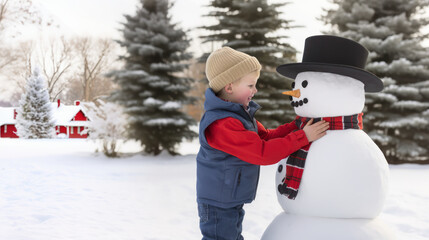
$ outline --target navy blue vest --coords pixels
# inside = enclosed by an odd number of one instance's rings
[[[234,156],[213,148],[208,144],[204,134],[207,127],[212,123],[217,120],[230,117],[240,120],[245,128],[251,131],[257,132],[257,126],[254,117],[255,112],[261,107],[252,100],[249,104],[249,112],[245,111],[241,104],[223,101],[214,94],[213,90],[209,88],[205,94],[206,99],[204,105],[206,111],[201,120],[200,124],[199,133],[200,149],[197,158],[197,202],[204,203],[219,207],[228,208],[243,204],[252,202],[255,198],[259,178],[260,166],[251,164],[241,160]]]

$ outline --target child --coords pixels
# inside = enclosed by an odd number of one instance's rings
[[[251,100],[257,91],[256,86],[261,66],[256,58],[228,47],[224,47],[211,53],[206,63],[206,72],[210,88],[206,90],[204,107],[206,111],[201,120],[199,133],[200,149],[197,158],[197,198],[200,221],[200,227],[204,240],[209,239],[242,239],[242,223],[244,215],[243,204],[252,202],[255,198],[259,177],[260,165],[268,165],[277,163],[302,147],[326,134],[328,123],[321,121],[312,125],[312,120],[301,130],[297,130],[294,122],[283,125],[273,130],[268,130],[260,123],[254,119],[254,114],[261,107]]]

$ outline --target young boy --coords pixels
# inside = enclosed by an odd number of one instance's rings
[[[283,125],[273,130],[268,130],[260,123],[254,119],[254,114],[261,107],[250,99],[257,93],[256,85],[261,67],[256,58],[228,47],[224,47],[211,53],[206,63],[206,72],[210,88],[206,89],[204,106],[206,111],[201,120],[199,133],[200,149],[197,158],[197,198],[200,221],[200,227],[204,240],[212,239],[233,240],[242,239],[242,223],[244,215],[243,204],[252,202],[255,198],[259,177],[260,165],[267,165],[274,164],[311,142],[323,136],[328,128],[328,123],[321,121],[312,125],[312,120],[301,130],[297,130],[294,122]]]

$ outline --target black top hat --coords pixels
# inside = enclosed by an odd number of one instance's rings
[[[378,77],[371,73],[364,70],[368,55],[368,50],[358,43],[348,39],[335,36],[326,35],[310,36],[305,41],[302,63],[283,64],[277,67],[277,72],[289,78],[295,79],[297,74],[301,72],[312,71],[334,73],[354,78],[364,83],[364,88],[366,92],[380,92],[383,88],[383,83]]]

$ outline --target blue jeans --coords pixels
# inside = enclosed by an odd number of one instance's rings
[[[211,205],[198,203],[198,212],[200,219],[200,229],[203,236],[202,240],[245,240],[241,234],[242,230],[242,224],[245,212],[242,205],[231,208],[226,209],[217,207]]]

